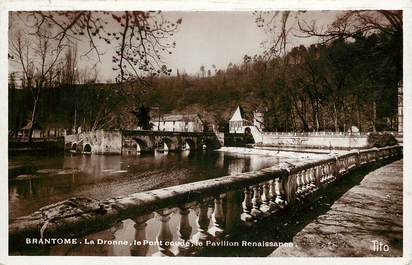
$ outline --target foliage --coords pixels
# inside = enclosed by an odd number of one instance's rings
[[[368,136],[368,142],[369,146],[374,147],[379,147],[377,148],[388,146],[392,146],[397,144],[398,143],[396,139],[392,134],[386,133],[381,134],[375,133],[370,133]]]
[[[200,74],[192,76],[178,71],[176,76],[170,76],[170,69],[155,63],[160,69],[143,66],[145,60],[139,57],[139,42],[124,47],[124,55],[117,47],[114,62],[122,78],[122,97],[115,92],[116,85],[85,84],[74,87],[71,81],[73,75],[70,52],[66,54],[62,70],[65,74],[53,84],[46,87],[47,93],[41,96],[39,122],[46,124],[53,122],[65,126],[72,124],[81,124],[84,129],[109,128],[136,128],[136,117],[140,126],[146,128],[150,122],[149,106],[159,106],[159,113],[198,113],[209,125],[217,125],[221,131],[227,131],[228,121],[238,105],[243,107],[247,119],[251,120],[253,111],[262,107],[267,110],[265,114],[265,128],[271,131],[346,131],[355,125],[362,131],[375,131],[394,130],[396,126],[397,87],[402,78],[402,28],[399,24],[403,19],[399,11],[357,11],[344,13],[322,33],[312,24],[299,24],[301,31],[310,36],[321,36],[325,41],[309,46],[286,47],[290,18],[301,13],[277,13],[276,18],[282,22],[283,27],[272,40],[276,41],[264,55],[244,55],[242,64],[230,63],[226,69],[216,69],[216,65],[200,67]],[[71,14],[65,25],[78,16],[82,22],[76,22],[77,26],[69,29],[70,39],[81,32],[87,33],[83,20],[89,16],[114,19],[119,27],[127,31],[129,40],[133,31],[132,25],[137,23],[131,16],[135,13],[76,13]],[[30,103],[11,110],[12,128],[21,126],[22,113],[27,116],[27,107],[34,105]],[[139,78],[127,78],[126,72],[133,74],[133,68],[118,67],[129,62],[150,70],[146,76],[139,73]],[[119,41],[113,31],[99,30],[95,37],[100,37],[106,42]],[[25,102],[30,94],[26,91],[17,99],[9,99],[14,102]],[[49,13],[36,13],[32,15],[52,19]],[[143,16],[146,20],[160,14],[149,13]],[[385,17],[387,22],[379,22],[376,17]],[[177,26],[177,22],[171,25],[171,35]],[[151,56],[157,55],[156,48]],[[275,24],[268,23],[269,28]],[[147,38],[144,43],[149,45]]]
[[[152,125],[150,122],[150,107],[146,107],[143,105],[141,105],[137,107],[135,111],[132,112],[135,116],[137,120],[137,126],[143,129],[144,130],[150,130],[152,129]]]

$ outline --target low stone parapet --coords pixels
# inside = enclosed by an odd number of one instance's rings
[[[355,148],[366,148],[368,145],[368,139],[367,135],[345,134],[305,134],[288,134],[266,133],[262,133],[262,145],[290,147],[307,148],[337,149],[347,149],[349,150]]]

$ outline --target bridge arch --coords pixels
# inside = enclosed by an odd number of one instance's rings
[[[213,141],[207,138],[203,138],[202,137],[201,142],[200,148],[204,150],[209,150],[213,149]]]
[[[184,138],[182,149],[185,150],[195,150],[196,148],[196,144],[194,140],[190,138],[186,138],[185,140]]]
[[[75,152],[77,151],[77,143],[75,142],[71,144],[71,146],[70,151]]]
[[[244,143],[247,144],[253,144],[255,143],[254,134],[253,136],[252,131],[253,129],[257,130],[255,128],[251,128],[251,126],[248,126],[244,128]]]
[[[134,140],[136,144],[136,151],[139,153],[146,150],[147,149],[147,145],[145,141],[141,139],[137,138],[134,138]]]
[[[163,138],[161,138],[161,139],[158,146],[158,150],[161,151],[170,151],[172,149],[172,145],[173,141],[169,138],[165,137]]]
[[[124,147],[123,148],[123,154],[130,155],[135,155],[148,150],[146,141],[143,139],[137,137],[133,137],[129,139],[128,139]]]
[[[86,143],[83,148],[83,153],[91,153],[92,152],[92,148],[90,144],[88,143]]]

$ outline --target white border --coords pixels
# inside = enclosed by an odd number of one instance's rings
[[[7,65],[8,11],[21,10],[82,10],[86,9],[99,10],[153,10],[176,11],[247,11],[272,9],[285,10],[333,10],[356,9],[402,9],[404,25],[404,81],[404,161],[412,161],[410,132],[412,128],[412,123],[411,119],[412,111],[411,105],[412,101],[412,59],[411,49],[412,37],[411,33],[412,23],[412,2],[405,0],[389,0],[385,1],[369,0],[277,0],[261,0],[257,1],[237,0],[220,1],[194,0],[116,0],[101,1],[61,0],[52,1],[42,0],[0,0],[0,124],[0,166],[3,170],[0,179],[0,264],[14,265],[27,264],[106,264],[144,264],[173,263],[182,265],[197,263],[236,264],[240,263],[249,264],[257,263],[262,264],[291,264],[305,262],[306,265],[323,263],[356,264],[360,263],[375,264],[411,264],[412,250],[412,195],[412,168],[411,163],[404,163],[404,194],[403,227],[404,237],[403,258],[294,258],[290,257],[278,258],[198,258],[182,257],[166,258],[144,257],[62,257],[50,256],[32,257],[8,256],[8,187],[7,183],[8,175],[7,127],[8,93],[7,86],[8,74]]]

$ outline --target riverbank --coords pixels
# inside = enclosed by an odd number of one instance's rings
[[[49,153],[64,152],[64,137],[51,137],[49,138],[33,138],[30,142],[28,138],[8,138],[8,152],[13,154],[17,153],[26,152],[46,152],[44,153],[51,152]]]
[[[339,153],[335,153],[317,152],[318,153],[311,152],[307,152],[304,150],[300,150],[300,153],[293,150],[283,150],[272,148],[257,148],[235,147],[222,147],[214,151],[221,152],[236,153],[240,154],[257,155],[277,157],[287,157],[297,159],[313,159],[314,157],[319,158],[325,158],[330,157]],[[342,154],[348,151],[340,151],[339,154]]]

